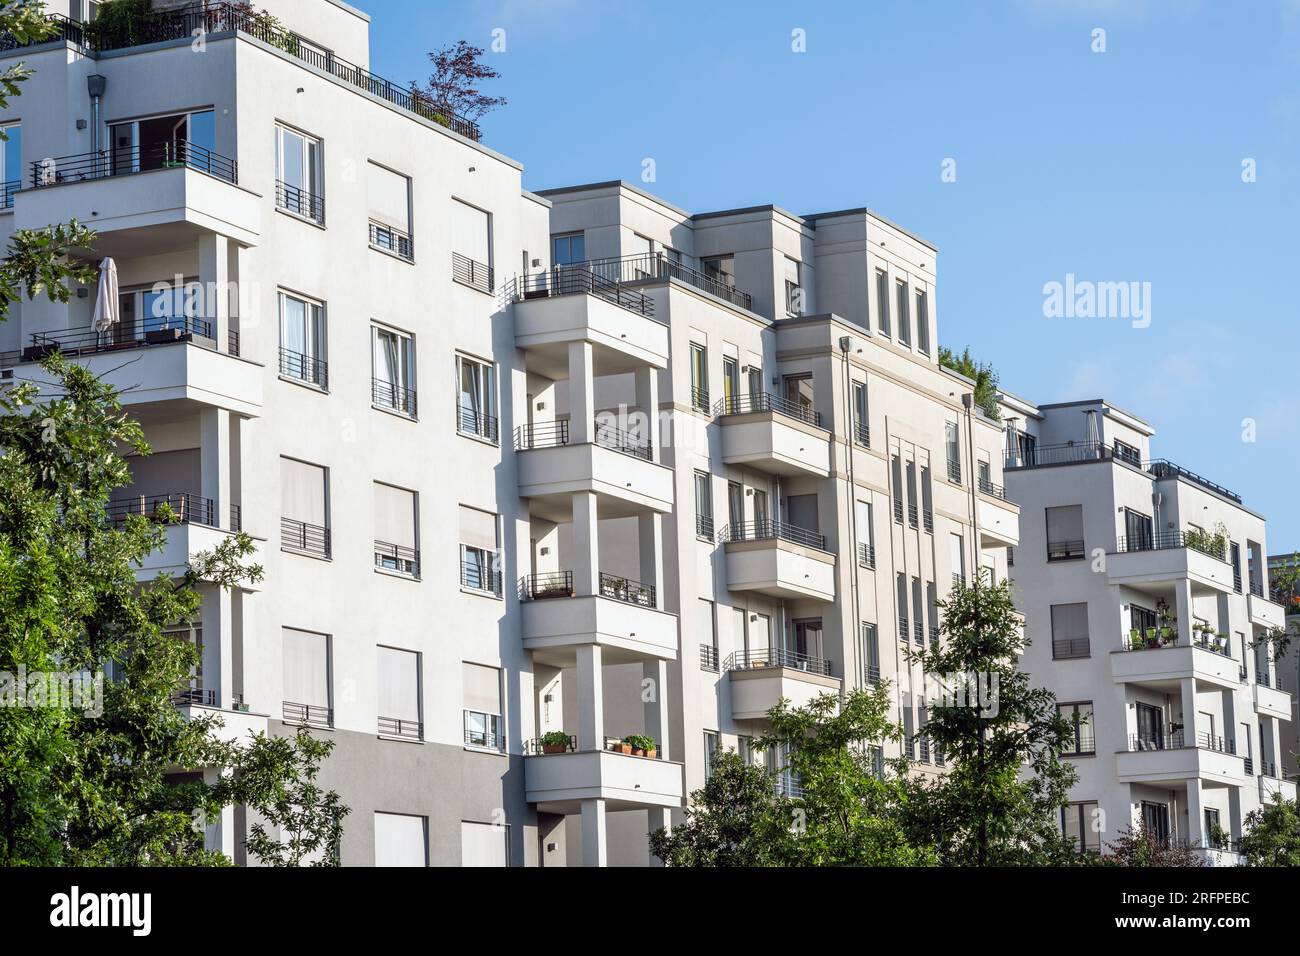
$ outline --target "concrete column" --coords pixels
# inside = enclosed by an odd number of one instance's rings
[[[583,865],[587,867],[607,867],[606,814],[605,800],[597,798],[581,801],[581,822]]]
[[[572,497],[573,524],[572,531],[574,586],[576,596],[591,596],[599,593],[599,556],[597,498],[594,492],[575,492]]]
[[[215,691],[217,707],[228,707],[232,704],[231,696],[233,684],[233,655],[232,600],[230,592],[214,585],[205,585],[201,587],[200,619],[203,645],[202,655],[203,689]]]
[[[212,501],[214,509],[213,522],[215,526],[228,529],[230,524],[231,478],[230,414],[226,409],[204,408],[200,413],[200,487],[197,492],[203,497]],[[194,489],[174,489],[178,491],[190,492]]]
[[[1202,730],[1208,732],[1209,728],[1197,728],[1196,723],[1196,706],[1195,683],[1194,678],[1189,677],[1180,680],[1180,690],[1182,709],[1184,746],[1196,746],[1198,732]]]
[[[583,751],[602,750],[604,745],[602,648],[599,644],[584,644],[577,648],[577,670],[578,749]],[[601,812],[603,818],[603,803]]]
[[[1229,836],[1235,840],[1241,838],[1242,832],[1241,787],[1230,787],[1228,791],[1229,803],[1229,817],[1227,829]]]
[[[642,584],[649,584],[655,586],[655,607],[663,610],[665,597],[664,593],[662,522],[658,514],[651,512],[638,515],[639,561],[639,572]]]
[[[592,345],[586,341],[569,344],[568,356],[569,374],[569,444],[589,443],[593,440],[595,411],[593,361]]]
[[[1191,581],[1185,577],[1175,582],[1175,611],[1177,618],[1177,625],[1178,643],[1187,647],[1191,643],[1193,623]]]
[[[644,701],[644,721],[646,734],[655,739],[658,745],[658,757],[665,760],[669,759],[669,719],[667,683],[668,673],[666,660],[654,660],[643,663],[643,697],[647,696],[647,691],[651,691],[651,699]]]
[[[204,317],[212,324],[212,333],[219,351],[226,351],[229,339],[228,334],[230,326],[230,294],[228,238],[212,233],[203,233],[199,239],[199,276],[204,298]]]
[[[658,369],[646,366],[637,369],[635,373],[635,385],[637,406],[647,417],[646,439],[649,444],[652,461],[657,462],[661,461],[659,425]]]
[[[648,833],[652,833],[660,829],[671,830],[671,811],[666,808],[655,808],[647,811]],[[649,856],[649,867],[664,867],[664,862],[650,851]]]
[[[1186,836],[1189,844],[1194,847],[1201,846],[1204,841],[1204,814],[1201,796],[1201,781],[1197,778],[1187,780],[1187,816],[1188,820]]]

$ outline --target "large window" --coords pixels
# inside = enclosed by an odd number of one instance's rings
[[[890,309],[890,289],[888,275],[885,270],[876,270],[876,283],[878,310],[878,331],[885,336],[891,336]]]
[[[322,224],[324,223],[324,209],[321,148],[319,140],[283,126],[277,126],[277,205],[290,212]]]
[[[1090,641],[1088,627],[1087,603],[1057,604],[1051,606],[1051,619],[1053,654],[1054,659],[1086,658],[1090,656]]]
[[[326,352],[326,319],[323,304],[282,291],[279,295],[280,315],[280,337],[279,370],[282,377],[327,389],[328,383]]]
[[[1085,557],[1084,525],[1081,505],[1046,507],[1047,557],[1048,561],[1079,559]]]
[[[379,407],[396,411],[414,417],[417,413],[415,361],[415,349],[413,337],[397,330],[376,325],[372,329],[372,402]]]
[[[452,226],[453,280],[490,294],[494,288],[491,240],[491,218],[489,213],[458,200],[452,200]]]
[[[109,125],[111,173],[115,175],[184,165],[231,181],[235,179],[234,163],[215,154],[215,128],[214,113],[211,109],[189,113],[168,114]]]
[[[378,679],[378,732],[383,735],[408,739],[423,739],[420,665],[421,656],[418,652],[379,645],[377,649]]]
[[[427,818],[423,816],[375,812],[374,817],[375,845],[375,866],[380,867],[427,867]]]
[[[1073,731],[1072,736],[1062,753],[1066,755],[1090,755],[1095,753],[1095,739],[1093,723],[1093,703],[1089,702],[1057,704],[1057,709],[1060,716],[1070,723]]]
[[[502,716],[500,681],[500,669],[493,667],[467,662],[462,663],[465,745],[501,751],[505,749],[504,730]]]
[[[485,439],[494,443],[498,441],[499,431],[496,401],[496,371],[493,365],[458,355],[456,361],[457,395],[457,428],[459,432]]]
[[[22,131],[20,123],[13,123],[0,126],[4,136],[0,141],[0,170],[3,176],[3,182],[0,186],[0,208],[13,208],[13,193],[21,187],[23,179],[22,154]]]
[[[509,867],[509,834],[510,830],[508,826],[485,823],[462,821],[461,828],[462,852],[461,867]]]
[[[471,590],[501,596],[501,573],[499,562],[498,520],[495,514],[462,505],[459,509],[460,524],[461,586]]]
[[[735,268],[733,255],[724,255],[701,258],[701,269],[706,276],[728,289],[735,289]]]
[[[418,541],[418,506],[415,492],[377,482],[373,484],[374,496],[374,562],[376,567],[416,578],[420,577],[420,555]]]
[[[714,531],[714,525],[711,486],[711,477],[707,472],[695,471],[694,477],[696,516],[696,536],[712,539]],[[732,528],[733,535],[740,529]]]
[[[283,719],[290,722],[332,727],[333,720],[330,648],[329,635],[288,628],[282,628],[282,661]]]
[[[410,178],[370,162],[366,168],[369,211],[369,242],[372,247],[393,253],[409,261],[413,260],[413,245],[411,223]]]
[[[280,462],[282,501],[281,514],[281,548],[318,557],[330,557],[331,545],[329,525],[328,474],[324,467],[288,458],[281,457]]]
[[[552,263],[558,266],[575,264],[586,261],[585,242],[585,236],[582,232],[552,236]]]
[[[710,409],[709,387],[707,361],[707,349],[702,345],[692,343],[690,347],[691,351],[691,403],[693,408],[708,413]]]

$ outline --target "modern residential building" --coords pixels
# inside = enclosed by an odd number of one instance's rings
[[[1282,747],[1281,761],[1289,776],[1300,779],[1300,582],[1294,582],[1289,578],[1296,566],[1296,552],[1268,556],[1269,592],[1273,600],[1283,606],[1285,613],[1285,629],[1290,641],[1277,663],[1279,687],[1291,695],[1292,715],[1288,736]],[[1284,572],[1288,573],[1287,580],[1281,579]]]
[[[1022,660],[1034,683],[1051,689],[1077,732],[1070,758],[1080,775],[1061,825],[1085,847],[1104,850],[1124,829],[1141,825],[1162,838],[1188,843],[1212,865],[1234,864],[1244,818],[1277,791],[1294,800],[1296,783],[1285,775],[1284,756],[1293,697],[1280,687],[1270,644],[1259,639],[1283,624],[1283,608],[1268,597],[1265,522],[1234,493],[1169,460],[1151,458],[1152,427],[1137,417],[1102,400],[1040,405],[1003,394],[1007,495],[1021,507],[1021,542],[1012,552],[1012,578],[1030,642]]]
[[[346,865],[592,865],[649,863],[646,832],[674,820],[719,747],[748,752],[772,705],[888,681],[919,772],[942,772],[943,756],[927,744],[924,678],[903,653],[938,639],[937,603],[957,579],[1006,575],[1006,549],[1018,545],[1018,510],[1002,489],[1003,431],[967,400],[973,383],[939,366],[935,248],[865,208],[798,217],[773,205],[693,215],[624,182],[525,192],[520,165],[481,142],[478,129],[369,71],[367,15],[334,0],[263,0],[280,29],[232,4],[154,5],[166,15],[131,35],[85,30],[97,4],[64,0],[56,40],[0,54],[35,71],[5,112],[3,235],[77,217],[99,233],[87,262],[115,264],[117,319],[94,328],[99,289],[78,289],[69,303],[23,302],[0,326],[0,383],[41,378],[37,360],[55,347],[116,384],[151,444],[110,513],[150,513],[165,501],[182,517],[141,577],[178,572],[190,556],[240,529],[254,537],[266,578],[229,593],[206,587],[201,620],[183,634],[202,646],[202,665],[176,699],[186,712],[218,712],[228,734],[289,734],[306,725],[337,744],[320,778],[348,804],[342,858]],[[207,828],[210,842],[242,862],[247,814],[231,810]],[[771,754],[775,786],[798,787]]]

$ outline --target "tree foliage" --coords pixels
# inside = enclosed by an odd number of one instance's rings
[[[939,350],[939,361],[941,366],[951,369],[974,381],[974,401],[987,417],[996,421],[1000,419],[1000,413],[997,397],[999,377],[997,372],[991,364],[977,362],[973,357],[968,346],[959,355],[949,348],[941,346]]]
[[[434,108],[451,116],[458,116],[473,121],[507,102],[506,97],[489,95],[480,88],[484,81],[499,78],[499,72],[481,61],[484,50],[461,40],[427,54],[434,70],[424,85],[412,83],[412,93]]]
[[[1244,822],[1244,834],[1240,841],[1240,851],[1246,865],[1258,867],[1300,866],[1300,807],[1295,800],[1286,800],[1275,792],[1272,802],[1251,812]]]
[[[1191,848],[1183,844],[1160,837],[1146,828],[1143,823],[1135,829],[1127,828],[1121,831],[1118,840],[1108,844],[1108,853],[1100,860],[1105,865],[1121,867],[1200,867],[1204,865],[1204,859]]]

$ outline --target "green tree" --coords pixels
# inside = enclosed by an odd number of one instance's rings
[[[1250,813],[1246,818],[1244,828],[1245,832],[1240,841],[1240,850],[1245,864],[1251,866],[1300,866],[1300,808],[1295,800],[1286,800],[1275,792],[1272,802]]]
[[[914,840],[932,837],[945,865],[1040,865],[1078,862],[1078,847],[1060,833],[1059,812],[1077,775],[1060,755],[1073,736],[1073,727],[1057,713],[1054,696],[1046,689],[1030,687],[1028,675],[1018,669],[1019,654],[1028,642],[1012,599],[1010,583],[956,588],[941,605],[943,644],[929,649],[907,651],[909,659],[920,664],[925,674],[951,690],[948,699],[929,700],[929,720],[924,731],[932,744],[954,764],[949,774],[935,780],[909,779],[910,808],[905,818]]]
[[[1190,847],[1157,836],[1141,824],[1137,829],[1127,828],[1121,831],[1118,839],[1107,845],[1109,852],[1098,861],[1104,865],[1120,867],[1199,867],[1204,865],[1204,859]]]
[[[1001,420],[997,397],[999,378],[998,373],[991,364],[977,362],[971,354],[968,345],[960,355],[946,347],[941,346],[939,350],[939,359],[941,366],[951,369],[974,381],[974,402],[992,420]]]

